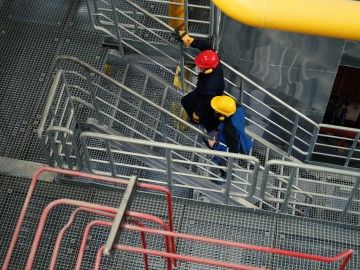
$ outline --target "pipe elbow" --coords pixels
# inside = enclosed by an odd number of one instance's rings
[[[225,14],[235,20],[255,27],[294,32],[322,36],[345,39],[360,40],[360,2],[347,0],[334,0],[330,2],[326,0],[249,0],[212,0],[215,5]]]

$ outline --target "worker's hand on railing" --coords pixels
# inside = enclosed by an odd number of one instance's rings
[[[177,30],[176,28],[175,32],[177,36],[177,39],[182,42],[183,42],[186,47],[190,46],[190,45],[194,40],[195,39],[191,37],[187,32],[182,30]]]

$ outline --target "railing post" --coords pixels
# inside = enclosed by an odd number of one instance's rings
[[[74,123],[74,129],[73,127],[74,133],[74,134],[72,137],[72,141],[74,152],[75,152],[77,165],[79,170],[83,170],[83,164],[81,156],[80,151],[78,144],[78,140],[80,136],[81,132],[81,128],[79,127],[77,123]]]
[[[184,95],[185,93],[185,71],[184,64],[185,66],[184,55],[184,46],[182,42],[180,42],[180,69],[181,77],[180,75],[181,85],[181,90]]]
[[[224,196],[225,198],[225,204],[228,204],[230,193],[231,186],[231,182],[233,170],[233,166],[234,158],[228,158],[227,174],[226,179],[226,184]]]
[[[71,136],[71,134],[67,134],[66,139],[64,133],[65,132],[59,132],[60,141],[61,141],[62,150],[64,151],[65,158],[67,165],[66,163],[68,169],[73,169],[73,167],[70,156],[70,152],[68,148],[67,142],[68,136]]]
[[[345,215],[349,208],[351,203],[352,203],[354,197],[358,191],[360,184],[360,177],[357,177],[354,185],[352,189],[348,199],[344,208],[340,216],[340,219],[342,219],[346,216]]]
[[[106,149],[109,160],[110,167],[111,173],[113,177],[116,177],[115,162],[114,164],[113,154],[111,150],[111,145],[110,147],[109,141],[105,140],[107,141],[103,141],[106,143]]]
[[[161,126],[160,130],[161,130],[162,135],[164,143],[165,141],[166,143],[168,139],[166,133],[167,135],[166,128],[166,117],[163,112],[160,112],[160,115],[158,119],[159,123]]]
[[[54,140],[58,138],[59,135],[62,145],[63,150],[64,149],[65,153],[65,157],[68,163],[68,168],[72,169],[74,167],[72,166],[70,156],[71,152],[68,148],[66,142],[65,136],[64,136],[63,132],[59,133],[59,131],[56,131],[54,136]],[[73,112],[75,108],[72,98],[67,80],[64,72],[62,72],[61,75],[61,79],[63,80],[64,86],[64,91],[68,101],[68,103],[70,107],[70,111]],[[59,120],[58,117],[52,107],[50,110],[52,113],[54,117],[54,122],[51,124],[54,126],[59,126],[63,125],[61,123],[64,119],[65,111],[64,111]],[[68,126],[71,127],[75,127],[77,123],[76,118],[74,114],[70,113],[69,119],[68,119],[67,123],[73,123]],[[73,137],[72,140],[72,144],[74,148],[77,148],[75,147]],[[61,161],[61,162],[62,163],[58,165],[63,167],[63,162]],[[72,136],[69,134],[67,134],[67,136]],[[80,156],[77,157],[80,159]]]
[[[263,171],[262,180],[260,189],[260,193],[259,195],[262,200],[266,199],[265,198],[266,189],[266,185],[268,181],[270,168],[270,163],[266,163]]]
[[[118,37],[119,51],[121,56],[124,56],[124,52],[121,40],[121,35],[119,27],[119,23],[117,15],[116,7],[115,2],[114,0],[111,0],[111,4],[113,11],[113,17],[116,31],[117,39]]]
[[[184,23],[185,31],[188,32],[188,0],[185,0],[184,3]]]
[[[103,121],[101,117],[100,116],[100,112],[97,103],[96,95],[93,83],[92,84],[91,74],[87,72],[86,77],[87,83],[89,88],[90,96],[92,103],[92,104],[94,108],[97,119],[101,125]]]
[[[82,137],[80,134],[80,141],[84,154],[85,158],[85,162],[89,172],[92,173],[93,173],[93,171],[91,167],[90,157],[85,140],[86,140],[86,137]]]
[[[309,147],[308,153],[306,158],[305,161],[309,162],[312,156],[312,154],[314,150],[317,139],[319,132],[320,129],[319,126],[314,126],[314,130],[313,133]]]
[[[94,16],[93,18],[93,14],[91,13],[91,9],[90,0],[86,0],[87,9],[89,14],[91,25],[95,28],[96,26],[95,21],[94,17],[96,18],[98,17],[96,16]],[[98,13],[97,0],[92,1],[94,2],[94,9],[96,15]]]
[[[239,89],[240,91],[240,103],[242,106],[243,102],[243,87],[244,87],[243,83],[243,79],[240,77]]]
[[[295,140],[297,128],[299,120],[300,115],[296,115],[295,119],[293,123],[293,129],[291,134],[291,138],[289,144],[288,155],[291,156],[291,154]]]
[[[109,257],[114,247],[119,241],[123,223],[126,221],[126,213],[130,208],[134,198],[136,192],[136,188],[138,177],[136,176],[131,176],[129,180],[128,184],[124,193],[119,207],[118,207],[116,216],[113,221],[113,224],[106,242],[105,248],[103,254]]]
[[[280,213],[285,213],[287,209],[287,206],[289,202],[291,194],[292,187],[294,182],[296,178],[296,175],[298,171],[298,168],[292,167],[291,169],[291,173],[289,177],[289,179],[287,185],[286,192],[285,190],[284,200],[280,210],[282,212]]]
[[[215,15],[215,11],[214,13],[215,7],[212,1],[210,1],[210,5],[209,20],[209,36],[213,36],[214,34],[214,24],[215,18],[214,20]]]
[[[217,8],[215,6],[215,24],[216,28],[215,31],[214,46],[214,50],[217,51],[219,50],[220,40],[220,29],[221,15],[221,11]]]
[[[50,132],[49,136],[48,134],[49,141],[51,146],[52,154],[54,157],[52,163],[52,164],[54,167],[57,162],[57,166],[63,168],[63,163],[59,156],[57,147],[55,143],[55,137],[58,135],[54,135],[58,133],[57,131],[54,132]]]
[[[347,167],[348,167],[350,161],[356,147],[359,140],[360,135],[360,131],[358,131],[352,144],[351,148],[349,152],[346,160],[344,166]]]
[[[173,189],[172,172],[172,166],[171,151],[170,149],[166,149],[166,154],[167,166],[166,171],[167,169],[167,180],[168,187],[170,190],[171,192]]]
[[[254,195],[256,190],[259,174],[259,161],[255,161],[253,167],[254,165],[254,170],[252,176],[252,184],[249,189],[249,192],[247,197],[250,198]]]

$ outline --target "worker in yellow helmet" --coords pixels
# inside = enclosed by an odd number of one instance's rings
[[[212,149],[220,151],[226,151],[235,153],[248,154],[252,146],[252,141],[249,136],[245,132],[245,112],[243,107],[237,105],[234,99],[228,96],[222,95],[224,96],[215,96],[211,101],[211,106],[216,113],[218,118],[221,122],[218,128],[218,132],[215,139],[210,139],[206,141],[207,145]]]

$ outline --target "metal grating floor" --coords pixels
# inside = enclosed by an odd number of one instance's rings
[[[90,29],[85,0],[60,0],[56,1],[44,0],[1,0],[0,5],[0,108],[1,113],[0,122],[0,156],[4,156],[18,159],[34,161],[45,161],[37,142],[36,129],[38,125],[52,80],[55,56],[63,54],[68,54],[79,57],[97,68],[101,68],[103,64],[106,50],[102,47],[102,35]]]
[[[360,263],[358,259],[359,252],[360,232],[356,226],[345,226],[301,218],[247,209],[218,206],[186,200],[174,199],[174,218],[175,230],[180,232],[219,238],[246,243],[332,256],[345,249],[350,248],[354,249],[355,253],[347,269],[360,269]],[[92,186],[76,186],[72,185],[40,182],[35,191],[35,196],[25,221],[14,255],[14,259],[10,269],[20,269],[24,263],[29,250],[34,231],[34,226],[38,221],[41,209],[48,203],[58,198],[71,198],[116,207],[120,202],[122,191],[118,189],[102,189]],[[257,266],[263,266],[269,269],[335,269],[335,265],[314,263],[298,259],[286,258],[276,255],[263,254],[245,250],[221,249],[202,244],[177,240],[177,252]],[[2,240],[0,247],[0,265],[3,261],[11,235],[29,185],[29,179],[0,175],[0,212],[1,216],[0,229]],[[59,207],[52,211],[45,228],[44,236],[39,249],[34,269],[47,269],[49,260],[56,235],[66,222],[72,209],[68,207]],[[80,213],[77,217],[74,227],[67,233],[62,245],[57,269],[73,269],[78,249],[78,244],[84,225],[96,217],[91,214]],[[163,197],[152,194],[138,193],[131,209],[135,211],[153,214],[166,219],[166,206]],[[117,252],[113,258],[102,260],[102,269],[142,269],[142,258],[132,254]],[[92,230],[82,269],[89,269],[93,263],[95,249],[105,240],[108,228],[99,228]],[[125,233],[122,237],[122,243],[136,245],[139,237],[130,233]],[[165,269],[166,265],[163,259],[151,258],[150,263],[151,269]],[[180,263],[179,269],[216,269],[201,265],[186,263]],[[164,243],[155,239],[150,239],[149,243],[155,248],[162,248]]]
[[[102,35],[90,29],[84,0],[0,0],[0,142],[0,155],[24,160],[43,161],[37,142],[36,131],[52,80],[55,56],[63,54],[77,56],[101,70],[106,51],[102,46]],[[188,201],[175,200],[175,224],[178,231],[211,236],[227,239],[311,252],[330,256],[346,248],[354,248],[356,253],[348,269],[359,269],[358,254],[359,233],[357,228],[351,227],[346,228],[317,221],[306,221],[291,217],[260,213],[256,214],[244,209],[226,208]],[[84,188],[46,183],[42,183],[21,236],[19,245],[15,255],[19,264],[25,261],[23,254],[28,252],[34,231],[33,226],[40,213],[39,207],[57,198],[64,197],[81,199],[116,206],[119,201],[119,192],[109,191],[100,191],[96,188]],[[28,187],[28,179],[0,175],[0,232],[2,236],[0,247],[0,265],[3,261],[8,243]],[[308,263],[303,264],[298,260],[280,258],[276,256],[255,256],[249,252],[242,254],[231,252],[225,255],[224,251],[206,248],[179,241],[178,246],[179,251],[191,251],[193,255],[205,255],[247,263],[259,264],[275,269],[331,269]],[[59,269],[71,269],[73,265],[71,261],[77,248],[77,240],[84,224],[92,218],[87,215],[79,215],[75,228],[67,237],[59,261]],[[48,224],[47,238],[42,245],[36,269],[47,269],[47,260],[50,254],[45,244],[52,243],[56,229],[63,223],[70,209],[59,209],[52,214],[52,223]],[[135,209],[160,215],[165,212],[159,203],[159,199],[153,195],[141,195],[134,205]],[[132,255],[127,257],[120,254],[113,261],[105,263],[113,270],[118,259],[124,262],[124,269],[139,269],[141,261]],[[94,241],[100,241],[104,237],[106,230],[94,230]],[[179,269],[209,269],[199,265],[180,264]],[[161,269],[165,262],[154,259],[154,269]],[[229,220],[229,225],[223,226],[224,216]],[[16,265],[11,269],[20,269]]]

